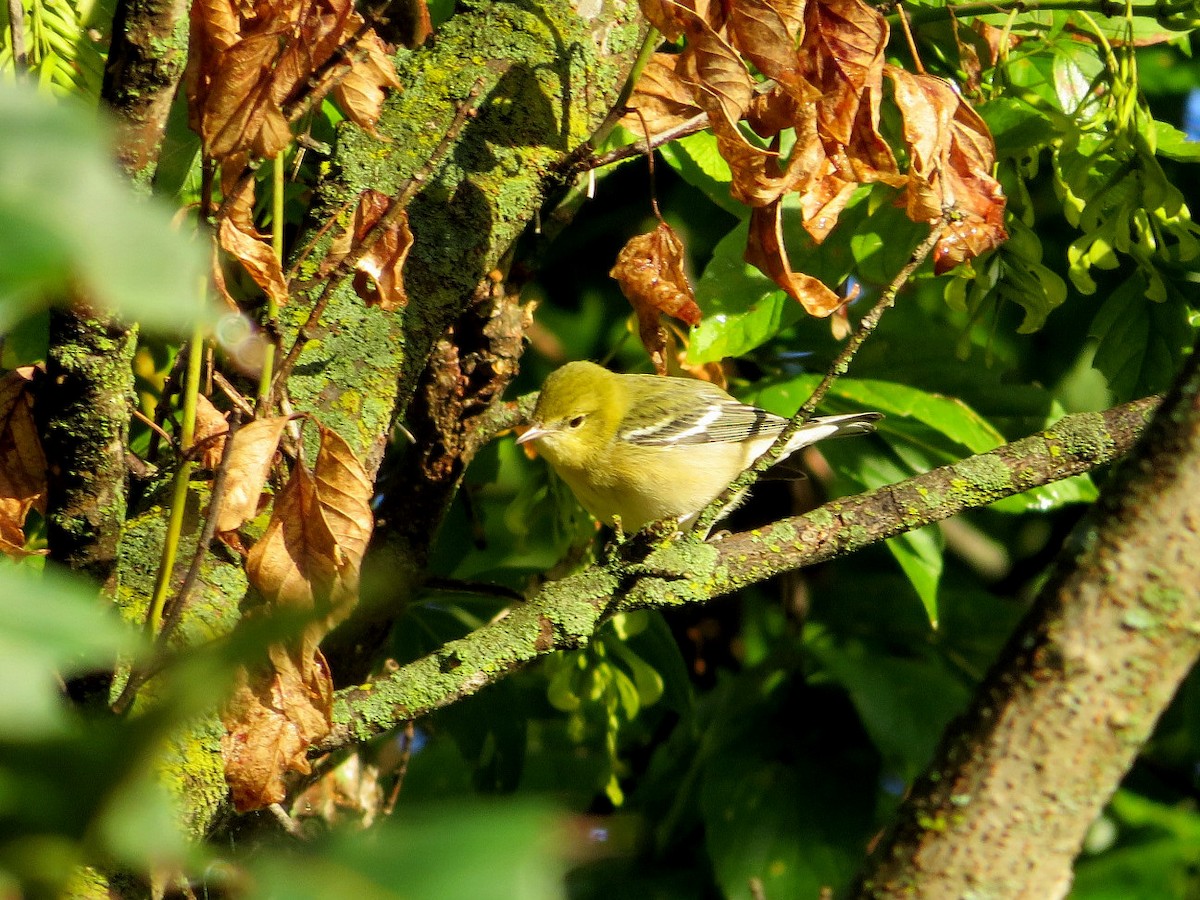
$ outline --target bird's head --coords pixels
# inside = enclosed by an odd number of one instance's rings
[[[552,373],[544,383],[528,428],[516,441],[521,444],[534,442],[540,452],[553,465],[579,469],[591,465],[605,450],[615,436],[626,406],[618,377],[592,362],[571,362]]]

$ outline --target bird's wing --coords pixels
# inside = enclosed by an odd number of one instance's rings
[[[778,434],[787,421],[764,410],[740,403],[716,388],[708,390],[693,391],[688,403],[680,404],[677,396],[662,395],[646,398],[627,420],[627,426],[620,435],[622,439],[641,446],[674,446],[718,442],[741,442],[757,437],[768,437]]]

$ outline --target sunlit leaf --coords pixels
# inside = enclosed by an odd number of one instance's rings
[[[311,658],[299,650],[275,645],[269,651],[269,664],[249,671],[240,668],[236,690],[221,714],[228,733],[221,739],[226,775],[234,805],[240,812],[257,809],[282,800],[286,795],[285,776],[289,773],[307,774],[311,769],[306,753],[309,746],[328,732],[331,722],[332,681],[323,656],[317,650]]]
[[[257,514],[259,504],[282,433],[290,417],[280,416],[251,422],[241,427],[234,436],[229,453],[230,457],[227,469],[227,487],[217,525],[217,531],[224,532],[235,530]]]
[[[273,250],[269,242],[261,237],[244,232],[236,227],[231,219],[227,218],[221,221],[218,233],[220,246],[238,261],[259,287],[263,289],[278,307],[287,303],[289,295],[280,260]]]
[[[387,90],[398,90],[401,86],[393,64],[382,42],[374,32],[369,32],[361,38],[355,51],[350,54],[350,71],[334,86],[333,95],[351,121],[378,137],[374,127],[379,118]],[[422,43],[428,32],[417,41]],[[419,3],[420,8],[424,11],[424,3]]]
[[[782,204],[777,203],[765,208],[757,208],[752,212],[746,255],[746,260],[759,268],[795,299],[799,301],[810,315],[823,317],[828,315],[841,306],[844,300],[818,279],[808,275],[792,271],[782,234]]]
[[[915,221],[938,221],[945,210],[951,214],[933,254],[935,271],[941,273],[993,249],[1007,237],[1003,222],[1005,202],[1003,192],[991,173],[995,162],[995,148],[986,124],[944,80],[927,75],[914,75],[891,65],[885,70],[895,86],[895,99],[903,117],[905,138],[910,157],[906,198],[908,214]]]
[[[618,123],[634,133],[644,137],[647,130],[653,136],[693,118],[702,112],[695,100],[692,87],[682,81],[676,71],[676,66],[681,58],[679,54],[656,53],[643,70],[627,105],[630,109]]]

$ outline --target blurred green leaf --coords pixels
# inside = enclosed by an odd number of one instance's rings
[[[1110,831],[1104,842],[1111,845],[1095,855],[1084,854],[1076,863],[1074,884],[1069,896],[1075,900],[1124,900],[1134,898],[1191,898],[1200,887],[1200,816],[1189,804],[1172,808],[1123,789],[1115,795],[1107,811],[1093,828],[1093,835],[1099,826]]]
[[[862,641],[838,641],[815,625],[806,631],[806,646],[826,673],[846,689],[867,731],[887,766],[907,783],[915,778],[929,763],[945,726],[965,709],[970,698],[970,685],[950,671],[936,655],[918,645],[913,656],[896,656],[881,644],[868,644]]]
[[[726,720],[716,722],[710,739],[719,745],[706,758],[699,795],[707,847],[722,895],[728,898],[776,897],[816,899],[823,888],[841,889],[861,862],[861,847],[869,832],[875,799],[876,762],[858,746],[843,746],[849,735],[830,726],[846,707],[822,717],[823,707],[811,701],[793,709],[784,674],[772,679],[768,669],[744,676],[740,682],[725,686],[732,707]],[[777,723],[797,715],[808,717],[782,728]],[[761,890],[756,895],[752,880]]]
[[[62,733],[68,721],[59,681],[98,668],[112,668],[119,657],[127,657],[143,648],[141,636],[102,604],[97,590],[78,580],[48,568],[41,573],[7,563],[0,564],[0,619],[5,625],[0,631],[0,681],[8,687],[0,696],[0,733],[7,739],[36,739]]]
[[[215,311],[202,298],[201,287],[206,270],[205,255],[198,242],[190,242],[171,225],[171,211],[154,200],[138,197],[113,167],[94,113],[65,102],[57,105],[23,87],[0,82],[0,116],[7,125],[0,133],[0,243],[6,250],[0,257],[0,331],[8,330],[23,317],[44,307],[47,300],[62,301],[80,290],[86,298],[150,329],[185,335],[196,321],[215,321]]]
[[[280,849],[267,852],[250,862],[258,896],[287,900],[324,900],[333,897],[457,900],[474,897],[501,900],[554,900],[564,897],[565,856],[574,830],[562,815],[544,804],[511,800],[502,805],[478,802],[415,806],[401,803],[393,819],[367,832],[346,829],[305,847],[303,853]]]

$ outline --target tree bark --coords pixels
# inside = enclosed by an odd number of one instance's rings
[[[1105,485],[1100,500],[1063,549],[1053,576],[979,691],[967,715],[951,726],[935,759],[903,805],[894,833],[877,849],[854,895],[861,897],[987,897],[1044,900],[1065,896],[1072,884],[1072,866],[1088,829],[1127,771],[1200,651],[1200,443],[1200,352],[1194,350],[1175,386],[1155,416],[1135,454]]]

